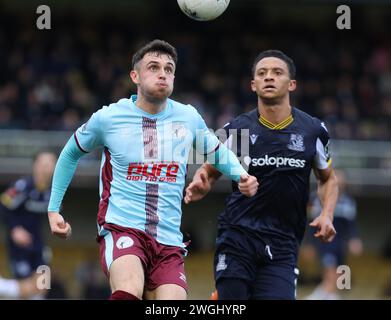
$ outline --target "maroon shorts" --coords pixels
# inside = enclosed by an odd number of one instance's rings
[[[188,287],[187,285],[184,267],[184,261],[185,249],[180,247],[164,245],[159,243],[152,237],[146,233],[140,230],[131,228],[126,228],[111,224],[105,224],[103,235],[96,237],[100,247],[100,256],[101,264],[104,272],[108,277],[111,263],[121,256],[130,254],[139,257],[143,265],[145,278],[145,287],[149,290],[154,290],[159,286],[165,284],[176,284],[182,287],[187,291]]]

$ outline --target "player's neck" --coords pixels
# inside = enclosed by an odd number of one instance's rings
[[[139,94],[138,93],[135,103],[135,105],[144,111],[150,114],[157,114],[164,110],[166,106],[167,102],[167,100],[161,101],[150,101],[143,96]]]
[[[258,109],[260,116],[268,121],[273,124],[278,124],[287,119],[292,113],[292,109],[289,103],[280,104],[272,105],[267,105],[260,102],[258,105]]]

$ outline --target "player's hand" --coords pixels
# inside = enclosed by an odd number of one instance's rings
[[[332,241],[336,235],[336,231],[331,220],[328,216],[322,215],[321,215],[316,218],[310,223],[310,226],[318,229],[314,235],[315,237],[320,239],[322,241],[327,243]]]
[[[14,243],[18,246],[23,247],[29,247],[32,243],[32,237],[31,233],[21,226],[15,226],[11,231],[11,238]]]
[[[243,194],[248,197],[251,197],[255,195],[258,189],[259,184],[256,177],[250,175],[245,174],[241,175],[240,180],[238,185],[239,191]]]
[[[197,178],[193,179],[193,180],[186,189],[185,192],[184,203],[188,204],[193,201],[197,201],[203,198],[211,189],[211,185],[207,177],[206,173],[205,173],[201,171]]]
[[[49,223],[51,230],[52,234],[62,238],[68,239],[71,235],[71,227],[69,223],[64,221],[64,218],[59,213],[55,212],[49,212],[48,215]]]

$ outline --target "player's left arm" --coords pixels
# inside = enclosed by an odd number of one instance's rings
[[[317,179],[318,185],[318,194],[322,207],[321,214],[311,222],[310,226],[314,227],[318,229],[314,236],[325,242],[330,242],[334,239],[336,232],[333,223],[334,212],[338,196],[338,181],[331,164],[331,159],[329,151],[329,136],[325,125],[321,122],[319,136],[316,142],[316,155],[314,161],[314,173]]]
[[[244,168],[243,168],[235,154],[212,133],[210,132],[201,116],[197,112],[198,123],[195,135],[194,146],[197,152],[206,156],[208,161],[196,174],[190,186],[186,189],[187,195],[192,194],[184,198],[186,203],[200,199],[209,191],[211,186],[210,181],[213,175],[216,181],[221,174],[223,174],[237,182],[240,192],[249,197],[255,195],[259,185],[256,177],[249,175]],[[202,172],[205,176],[198,175]],[[197,190],[198,196],[195,196]],[[213,171],[212,175],[208,174]],[[209,167],[209,171],[205,169]]]
[[[338,185],[336,176],[332,167],[331,166],[325,169],[314,169],[315,176],[317,177],[318,183],[318,195],[322,205],[322,210],[320,215],[311,222],[310,226],[319,228],[318,229],[314,236],[325,242],[330,242],[335,238],[336,232],[333,223],[334,212],[336,204],[338,197]]]
[[[239,161],[233,152],[227,148],[224,144],[220,144],[217,150],[212,151],[209,155],[214,158],[211,165],[209,162],[205,162],[195,173],[192,181],[186,189],[186,192],[184,200],[186,204],[187,204],[193,201],[197,201],[201,199],[210,191],[212,187],[222,174],[227,176],[238,183],[238,188],[241,193],[247,197],[251,197],[255,195],[258,189],[259,184],[256,177],[249,175],[241,165]]]

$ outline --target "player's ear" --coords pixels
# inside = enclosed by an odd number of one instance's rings
[[[134,84],[135,83],[137,86],[139,83],[139,76],[138,72],[134,69],[132,71],[131,69],[129,76],[130,74],[130,77]]]
[[[255,81],[253,80],[251,80],[251,90],[254,92],[256,92],[256,88]]]
[[[289,86],[288,89],[290,92],[294,91],[296,88],[296,80],[290,80]]]

